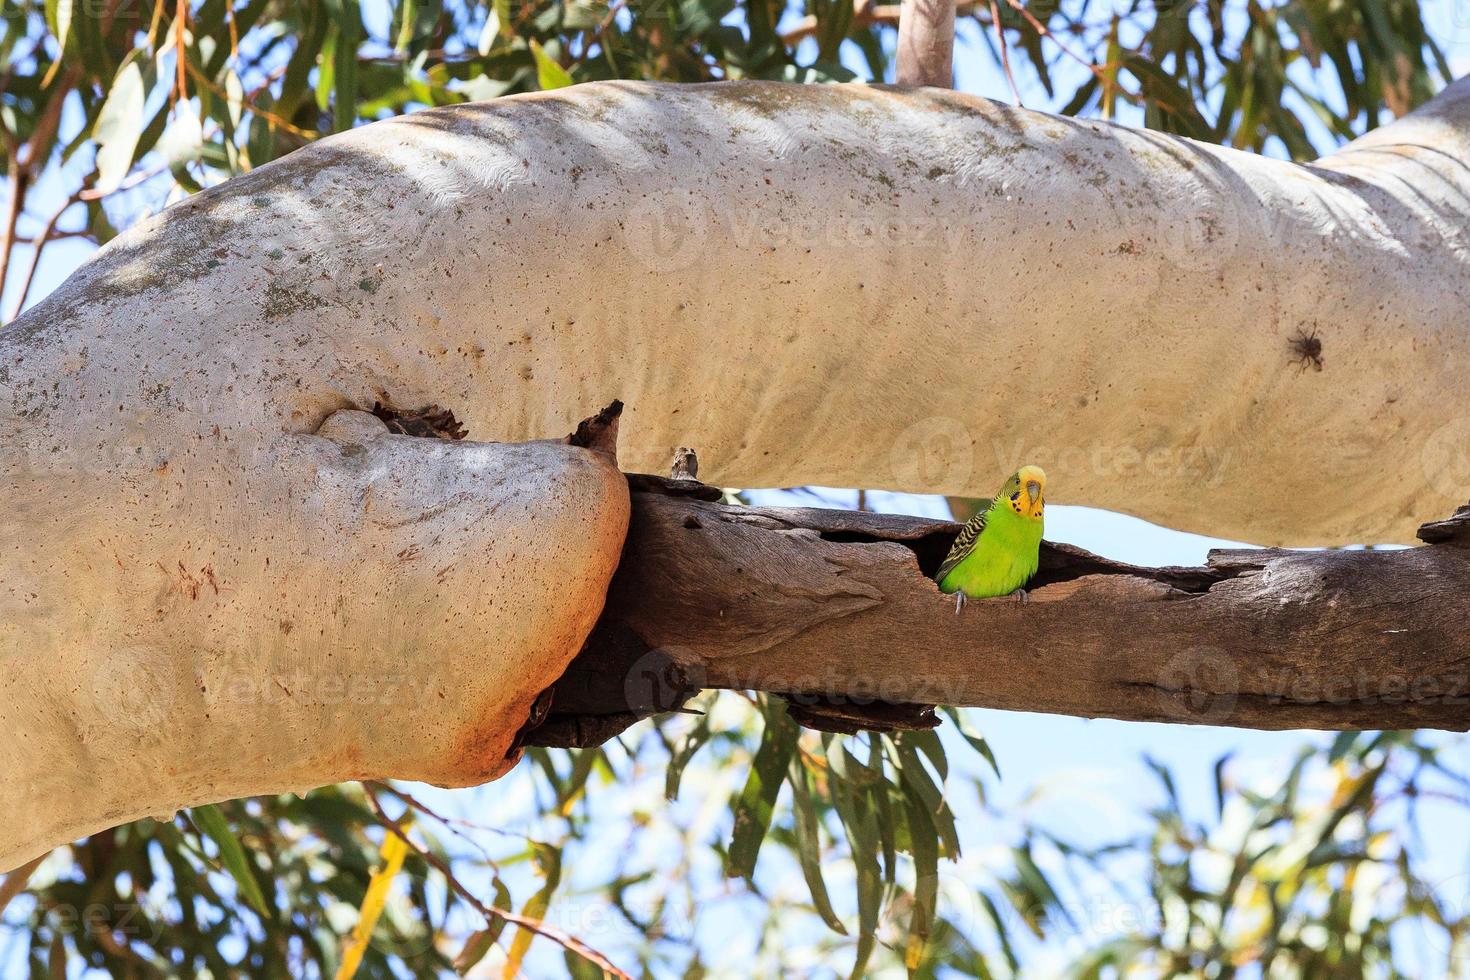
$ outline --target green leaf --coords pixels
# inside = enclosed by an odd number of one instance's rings
[[[526,903],[521,912],[522,916],[539,921],[543,919],[548,909],[553,895],[559,884],[561,873],[561,851],[551,846],[533,841],[534,854],[538,868],[545,877],[545,884]],[[519,928],[507,956],[505,976],[516,976],[536,934],[524,928]]]
[[[981,906],[990,920],[995,935],[1012,973],[1020,973],[1019,957],[1011,939],[1011,920],[1001,913],[994,900],[988,893],[981,891],[979,895]]]
[[[847,935],[845,928],[833,909],[821,870],[821,851],[820,826],[813,799],[809,773],[802,759],[794,755],[789,766],[788,779],[793,791],[793,800],[795,835],[799,863],[817,912],[829,928],[842,935]]]
[[[996,759],[986,739],[968,723],[965,713],[960,709],[952,707],[946,707],[941,709],[948,715],[958,731],[971,747],[985,759],[998,779],[1001,777]]]
[[[238,885],[242,896],[255,911],[268,920],[273,915],[267,903],[241,844],[216,806],[211,805],[191,807],[190,818],[197,828],[215,844],[222,864]]]
[[[684,735],[677,748],[673,751],[666,771],[665,796],[669,802],[676,801],[683,772],[698,750],[709,741],[711,735],[708,713],[701,715],[689,732]]]
[[[1056,915],[1072,926],[1076,925],[1069,912],[1044,874],[1033,860],[1029,841],[1020,846],[1013,848],[1012,852],[1020,882],[1033,904],[1032,908],[1026,911],[1031,913],[1042,912],[1049,916]]]
[[[885,78],[888,61],[881,30],[875,27],[859,30],[853,35],[853,40],[861,51],[868,66],[870,80],[880,82]]]
[[[569,949],[563,949],[563,962],[570,980],[605,980],[606,975],[600,967],[587,959],[577,951]]]
[[[418,0],[403,0],[399,9],[400,24],[395,49],[397,53],[402,54],[406,52],[414,38],[418,11]]]
[[[1346,758],[1353,742],[1357,742],[1361,732],[1338,732],[1338,736],[1332,740],[1332,746],[1327,753],[1327,763],[1332,764],[1338,763]]]
[[[64,52],[69,38],[73,17],[75,0],[46,0],[45,7],[46,22],[56,40],[58,51]]]
[[[338,46],[338,29],[334,26],[328,29],[321,49],[321,57],[314,89],[317,108],[324,113],[330,108],[332,93],[335,86],[335,69],[336,59],[335,52]]]
[[[904,786],[918,796],[927,809],[944,844],[946,856],[956,860],[960,854],[960,843],[952,811],[948,806],[941,789],[933,780],[913,746],[906,738],[895,738],[894,743],[898,757],[896,762],[900,770]],[[911,733],[901,733],[905,736]]]
[[[859,936],[851,979],[862,977],[876,945],[876,933],[882,905],[882,878],[878,861],[879,835],[876,816],[865,800],[867,788],[872,783],[871,774],[843,747],[838,747],[838,751],[828,753],[833,798],[847,837],[855,870],[859,913]]]
[[[786,710],[784,702],[777,698],[762,697],[762,712],[765,717],[765,728],[744,788],[734,803],[734,827],[726,865],[726,876],[751,879],[760,847],[769,829],[777,799],[787,767],[795,750],[799,729]]]
[[[1218,758],[1213,767],[1215,792],[1217,807],[1217,817],[1222,818],[1226,799],[1226,791],[1224,775],[1226,767],[1232,757],[1232,753],[1227,753]]]
[[[949,770],[945,750],[936,730],[903,731],[900,736],[901,740],[915,747],[928,759],[941,780],[947,779]]]
[[[818,61],[835,64],[839,63],[839,49],[851,30],[854,18],[855,5],[847,0],[809,0],[808,9],[817,17],[817,31],[815,36],[818,46]]]
[[[470,936],[453,962],[453,969],[462,976],[479,963],[494,945],[507,924],[507,920],[493,916],[485,928],[477,931]],[[491,882],[496,894],[493,904],[496,908],[507,909],[512,906],[512,897],[504,882],[497,876]]]
[[[869,790],[869,798],[875,813],[883,862],[883,879],[888,885],[896,884],[899,822],[894,813],[890,792],[896,790],[888,780],[884,767],[884,751],[889,742],[887,736],[880,736],[876,733],[868,733],[870,751],[868,769],[875,776]]]
[[[536,67],[538,86],[543,90],[551,90],[572,85],[573,80],[570,74],[554,59],[546,51],[539,41],[531,39],[529,43]]]
[[[1143,94],[1148,101],[1149,107],[1158,109],[1173,121],[1178,132],[1195,139],[1207,140],[1211,138],[1212,129],[1203,117],[1191,94],[1175,79],[1146,57],[1136,54],[1124,56],[1123,66],[1138,79]]]
[[[492,5],[488,13],[487,18],[479,37],[477,47],[478,53],[483,56],[488,55],[501,32],[501,23],[498,10],[496,5]]]
[[[1099,90],[1101,84],[1096,74],[1089,74],[1084,82],[1077,88],[1069,102],[1061,109],[1060,114],[1066,116],[1074,116],[1082,112],[1091,102]]]
[[[601,749],[592,748],[579,750],[572,754],[573,764],[566,781],[558,790],[557,811],[563,816],[569,815],[577,799],[581,797],[594,766],[602,755]]]
[[[906,794],[907,812],[915,869],[914,905],[905,955],[905,964],[911,973],[919,969],[935,921],[937,904],[939,847],[936,828],[921,800],[912,794]]]
[[[1155,773],[1166,793],[1171,812],[1180,813],[1180,804],[1177,789],[1171,771],[1162,763],[1145,753],[1142,760]]]
[[[97,190],[103,196],[117,189],[130,171],[144,122],[144,109],[146,94],[143,72],[136,57],[129,57],[120,68],[93,129],[93,137],[98,143],[96,162],[98,175]]]
[[[358,0],[330,0],[330,5],[336,7],[337,35],[333,51],[334,64],[333,69],[334,77],[333,132],[342,132],[351,129],[357,117],[358,85],[357,52],[362,40],[362,26]]]
[[[201,121],[192,103],[188,101],[180,101],[175,107],[174,114],[161,136],[156,148],[170,169],[178,168],[199,158],[203,147],[203,130]]]
[[[1020,27],[1020,41],[1028,56],[1028,60],[1036,71],[1048,98],[1054,98],[1054,90],[1043,48],[1042,36],[1028,23]]]

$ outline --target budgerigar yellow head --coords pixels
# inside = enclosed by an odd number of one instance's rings
[[[1015,514],[1034,521],[1042,521],[1045,497],[1046,475],[1040,467],[1033,465],[1027,465],[1020,468],[1007,482],[1001,492],[1000,498]]]

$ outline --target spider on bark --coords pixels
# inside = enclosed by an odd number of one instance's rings
[[[1288,341],[1292,356],[1292,359],[1298,363],[1303,373],[1310,366],[1319,372],[1323,370],[1324,362],[1322,355],[1322,342],[1315,328],[1309,334],[1302,329]]]

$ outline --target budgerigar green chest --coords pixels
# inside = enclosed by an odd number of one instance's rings
[[[948,594],[962,590],[967,597],[977,599],[1008,595],[1023,587],[1039,566],[1039,547],[1043,533],[1043,522],[1014,514],[1007,506],[993,507],[984,526],[969,553],[938,583],[941,591]]]

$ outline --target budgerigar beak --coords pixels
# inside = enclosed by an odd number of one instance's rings
[[[1028,481],[1026,488],[1029,499],[1032,506],[1036,504],[1041,492],[1041,487],[1039,483],[1035,481]]]

